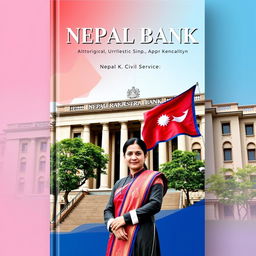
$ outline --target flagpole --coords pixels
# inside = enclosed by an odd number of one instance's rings
[[[196,82],[195,86],[197,86],[195,87],[199,89],[198,90],[199,94],[201,94],[200,89],[199,82]],[[204,149],[205,147],[205,137],[204,139],[205,134],[204,136],[201,134],[203,145],[204,143]]]
[[[199,94],[201,94],[199,84],[197,81],[195,85],[198,89]]]

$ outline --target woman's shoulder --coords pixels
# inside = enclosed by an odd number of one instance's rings
[[[158,171],[152,170],[146,169],[148,170],[144,170],[149,173],[162,175],[162,173]]]
[[[115,182],[114,187],[119,187],[120,184],[124,184],[127,180],[129,177],[129,176],[122,178],[116,181],[116,184]]]

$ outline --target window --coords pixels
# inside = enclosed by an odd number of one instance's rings
[[[222,133],[223,135],[227,135],[231,134],[230,123],[222,123]]]
[[[233,206],[229,205],[224,205],[224,217],[228,218],[232,218],[234,215],[233,209],[234,211]]]
[[[46,152],[47,150],[47,142],[43,141],[45,142],[41,142],[40,145],[40,151],[42,152]]]
[[[81,133],[74,133],[73,136],[75,138],[81,138]]]
[[[194,149],[192,150],[195,154],[196,152],[196,160],[201,160],[201,150],[199,149]]]
[[[252,161],[256,160],[255,149],[248,149],[248,161]]]
[[[250,143],[247,145],[247,149],[248,161],[255,161],[256,159],[256,150],[255,150],[256,148],[254,143]]]
[[[193,143],[192,148],[192,152],[196,153],[196,160],[201,160],[201,145],[198,143]]]
[[[227,175],[225,175],[225,180],[229,180],[233,179],[233,175],[229,174]]]
[[[254,128],[253,124],[246,124],[245,126],[245,130],[246,136],[253,136],[254,134]]]
[[[232,161],[232,149],[224,149],[224,161]]]
[[[232,161],[232,147],[231,143],[227,142],[226,141],[223,145],[223,149],[224,161]]]
[[[46,162],[44,157],[41,157],[39,163],[39,171],[44,171],[46,167]]]
[[[22,153],[26,153],[28,150],[28,143],[22,143],[21,146],[21,151]]]
[[[224,177],[225,180],[230,180],[234,178],[234,173],[233,169],[229,168],[225,170]]]

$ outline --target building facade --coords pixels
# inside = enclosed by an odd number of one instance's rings
[[[9,124],[1,135],[0,138],[0,178],[5,181],[1,187],[2,189],[6,185],[11,194],[19,196],[47,196],[49,192],[49,181],[50,179],[49,174],[50,167],[49,163],[50,133],[49,121],[44,122],[33,122]]]
[[[256,105],[244,106],[239,106],[238,103],[214,104],[209,100],[205,101],[206,141],[206,178],[215,173],[222,168],[230,169],[230,173],[226,173],[227,177],[238,169],[248,165],[256,166],[256,127]],[[207,219],[221,219],[238,218],[238,213],[235,207],[221,204],[218,201],[212,194],[207,193],[206,208],[206,215]],[[252,200],[249,204],[249,209],[248,218],[256,218],[256,201]],[[251,176],[252,180],[256,181],[256,174]]]
[[[133,137],[141,137],[143,125],[143,113],[174,96],[169,97],[147,98],[135,98],[126,100],[106,102],[81,104],[77,105],[65,105],[57,107],[55,128],[56,142],[66,138],[81,137],[84,142],[90,142],[102,147],[109,156],[109,162],[106,171],[107,175],[103,174],[99,175],[97,179],[90,179],[85,186],[90,189],[97,189],[102,190],[112,188],[115,182],[121,178],[127,176],[128,170],[123,160],[122,147],[127,139]],[[161,164],[171,160],[172,152],[176,149],[194,151],[198,152],[198,158],[205,159],[204,135],[205,131],[205,117],[204,94],[197,94],[195,98],[196,118],[202,137],[190,137],[182,135],[168,142],[161,143],[153,150],[149,151],[146,164],[149,169],[158,170]]]

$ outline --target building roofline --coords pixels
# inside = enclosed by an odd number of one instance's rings
[[[89,104],[97,104],[108,103],[112,103],[126,101],[142,100],[164,98],[170,99],[175,97],[179,95],[174,95],[168,96],[164,95],[166,96],[149,97],[139,98],[135,98],[129,99],[131,98],[119,100],[118,99],[114,100],[106,101],[86,102],[82,103],[68,104],[61,104],[57,106],[57,108],[62,107],[77,106]],[[193,96],[203,96],[206,94],[202,93],[197,93]],[[199,100],[199,102],[202,101],[204,102],[206,100]]]

